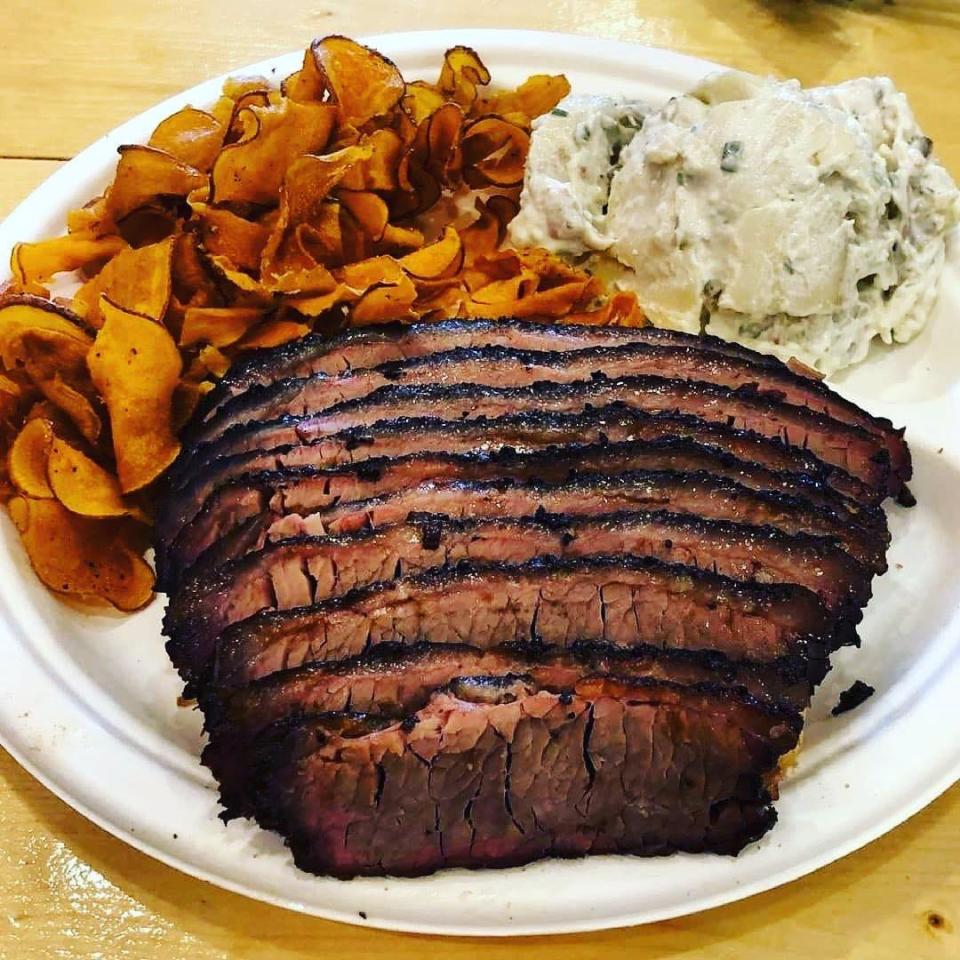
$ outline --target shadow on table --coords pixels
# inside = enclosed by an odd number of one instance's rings
[[[904,932],[915,922],[916,936],[936,950],[935,940],[952,939],[960,918],[944,916],[939,876],[919,872],[891,884],[897,873],[891,862],[906,849],[934,849],[960,813],[960,789],[955,788],[918,816],[862,851],[790,885],[723,908],[644,927],[562,937],[541,937],[509,940],[447,939],[442,948],[446,958],[475,957],[481,945],[484,957],[512,957],[525,945],[539,956],[573,960],[624,951],[633,960],[690,957],[708,949],[711,958],[733,958],[749,952],[775,949],[786,933],[776,926],[790,920],[791,932],[804,931],[807,955],[823,960],[839,960],[849,955],[894,956],[883,948],[904,947]],[[28,776],[18,770],[0,775],[45,829],[65,843],[72,855],[153,914],[156,925],[170,931],[165,941],[189,949],[190,955],[207,956],[196,947],[205,943],[213,954],[233,958],[345,956],[362,960],[392,949],[404,957],[421,952],[420,939],[411,935],[372,931],[294,914],[232,894],[184,875],[144,855],[82,819],[75,812],[28,781]],[[858,885],[856,921],[864,925],[858,929],[846,929],[853,885]],[[137,944],[127,939],[126,948],[136,952]],[[885,864],[889,866],[883,877],[875,874]]]

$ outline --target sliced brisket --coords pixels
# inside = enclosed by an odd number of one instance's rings
[[[656,344],[698,346],[701,350],[745,358],[777,367],[780,362],[732,343],[709,336],[695,337],[653,327],[634,328],[541,324],[523,320],[500,319],[496,320],[451,320],[438,323],[411,325],[390,325],[350,329],[334,338],[320,334],[310,335],[275,348],[256,351],[240,362],[234,364],[202,403],[198,416],[205,419],[227,400],[253,386],[270,384],[284,378],[303,378],[318,374],[335,376],[388,363],[457,349],[496,346],[539,351],[561,351],[642,342]]]
[[[797,584],[815,592],[829,609],[856,622],[870,595],[870,573],[828,538],[784,534],[772,528],[720,522],[662,512],[658,513],[615,513],[592,517],[562,516],[543,513],[525,517],[454,520],[440,514],[417,514],[408,522],[339,537],[304,537],[280,542],[222,568],[216,575],[195,577],[172,598],[163,623],[172,662],[191,676],[198,676],[209,659],[216,638],[229,625],[265,610],[283,610],[312,605],[369,584],[467,562],[478,564],[522,564],[539,557],[644,556],[719,572],[735,580]]]
[[[635,405],[647,410],[679,410],[722,422],[733,415],[736,425],[806,447],[826,462],[836,465],[877,489],[896,494],[910,475],[909,457],[901,434],[877,420],[870,429],[843,421],[821,412],[832,393],[816,381],[784,371],[781,375],[744,360],[687,348],[637,345],[551,353],[492,348],[460,350],[357,372],[343,377],[282,381],[266,387],[253,389],[225,404],[214,417],[199,428],[191,443],[211,441],[233,425],[269,421],[285,415],[303,416],[363,396],[390,384],[479,384],[501,387],[527,387],[538,382],[567,383],[601,377],[608,379],[631,378]],[[677,405],[690,394],[697,400],[692,407]],[[714,409],[718,400],[728,400],[725,410]],[[191,445],[185,447],[184,463],[191,457]]]
[[[710,653],[648,649],[624,652],[603,648],[588,648],[565,654],[533,654],[527,649],[505,648],[484,652],[466,646],[423,644],[400,650],[385,645],[369,655],[338,662],[309,664],[299,669],[276,674],[238,689],[208,690],[200,697],[209,739],[202,758],[218,780],[225,819],[252,814],[249,787],[251,748],[256,736],[272,724],[300,716],[352,710],[398,720],[426,706],[434,692],[465,676],[503,677],[513,675],[531,679],[539,688],[561,693],[586,677],[611,676],[664,680],[685,686],[708,683],[744,691],[757,700],[785,710],[801,711],[808,705],[812,686],[821,676],[808,677],[791,665],[738,663]]]
[[[603,643],[622,648],[650,645],[667,649],[713,650],[734,659],[767,661],[789,656],[822,660],[830,649],[854,636],[852,625],[833,616],[812,592],[794,585],[744,583],[695,568],[670,565],[647,557],[565,559],[541,558],[519,566],[486,565],[441,569],[364,588],[313,606],[260,614],[229,627],[218,639],[211,681],[219,685],[241,685],[276,671],[297,667],[311,661],[354,657],[384,643],[465,643],[485,651],[506,643],[528,642],[565,649],[579,643]]]
[[[631,414],[612,414],[602,411],[588,411],[581,416],[561,415],[523,415],[491,421],[452,423],[432,421],[393,421],[380,425],[362,437],[352,434],[340,435],[310,446],[294,448],[286,459],[310,459],[316,462],[302,466],[285,462],[282,469],[248,477],[240,474],[208,496],[212,484],[202,483],[169,499],[156,520],[158,569],[164,589],[177,581],[175,571],[185,570],[209,547],[251,518],[266,518],[270,512],[311,512],[345,496],[341,491],[331,497],[323,464],[331,467],[344,462],[367,462],[358,472],[371,479],[370,492],[396,490],[400,474],[390,466],[411,449],[440,454],[432,465],[440,470],[453,454],[507,450],[523,453],[572,442],[584,453],[582,441],[628,441],[640,433]],[[677,464],[670,451],[664,461],[649,457],[648,466],[672,468]],[[864,535],[859,527],[838,533],[846,542]],[[420,479],[438,476],[429,472],[429,459],[420,461]],[[585,459],[581,465],[572,462],[572,469],[598,470],[594,461]],[[272,456],[245,460],[245,464],[266,467]],[[384,483],[382,473],[391,474]],[[876,554],[868,562],[876,564]],[[310,458],[298,456],[305,451]],[[729,466],[719,472],[729,473]]]
[[[786,446],[781,439],[731,427],[725,419],[705,420],[698,416],[676,413],[663,399],[662,383],[649,378],[613,380],[603,379],[567,384],[539,383],[527,388],[506,388],[472,384],[380,388],[366,398],[337,405],[322,414],[302,418],[289,416],[260,424],[243,424],[230,428],[216,440],[201,445],[169,482],[178,490],[210,469],[216,462],[245,453],[290,447],[356,428],[369,428],[374,424],[403,417],[432,417],[450,421],[499,417],[530,412],[581,413],[586,409],[619,405],[633,417],[645,436],[684,436],[715,444],[741,457],[778,469],[822,478],[844,494],[865,502],[878,502],[885,493],[872,490],[841,469],[826,464],[801,446]]]
[[[343,876],[362,874],[424,874],[445,866],[514,865],[548,855],[569,856],[611,852],[658,855],[674,851],[735,853],[767,831],[776,818],[767,784],[774,776],[779,758],[798,743],[799,725],[796,716],[761,705],[747,697],[711,687],[681,687],[664,681],[605,679],[579,681],[571,692],[554,693],[520,679],[465,678],[431,699],[410,721],[386,726],[348,715],[329,715],[289,727],[283,724],[260,735],[256,765],[258,819],[283,831],[301,869]]]

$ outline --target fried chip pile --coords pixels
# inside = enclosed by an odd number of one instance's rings
[[[0,482],[37,574],[51,589],[133,610],[151,599],[153,578],[141,556],[148,529],[150,492],[179,451],[177,434],[200,398],[243,351],[278,345],[311,332],[396,321],[513,316],[583,323],[636,325],[646,322],[632,294],[608,294],[599,280],[541,249],[502,249],[507,225],[517,212],[532,123],[570,92],[565,76],[535,75],[512,91],[488,91],[492,76],[475,51],[462,45],[446,51],[436,82],[406,82],[390,59],[343,36],[327,36],[307,48],[301,68],[277,86],[257,77],[228,81],[219,100],[207,110],[188,105],[159,124],[146,144],[121,146],[114,180],[103,194],[67,216],[67,235],[13,248],[10,283],[0,294],[0,436],[7,458]],[[67,273],[81,281],[70,299],[52,298],[48,288]]]

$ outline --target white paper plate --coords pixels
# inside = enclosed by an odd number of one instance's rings
[[[960,547],[960,326],[960,258],[955,242],[936,315],[925,333],[908,346],[876,351],[838,386],[873,411],[906,425],[915,460],[917,508],[891,510],[890,572],[879,580],[862,628],[863,650],[844,650],[816,699],[797,766],[782,789],[779,826],[737,858],[680,855],[650,860],[622,857],[546,862],[504,871],[448,871],[426,879],[337,881],[298,873],[279,839],[244,822],[220,824],[214,783],[198,761],[201,738],[198,713],[175,707],[179,684],[164,654],[160,633],[161,601],[133,617],[82,615],[57,601],[35,580],[7,517],[0,527],[0,623],[6,655],[0,678],[0,743],[55,793],[103,828],[171,866],[239,893],[318,916],[400,930],[480,935],[537,934],[590,930],[669,918],[726,903],[792,880],[859,848],[918,811],[960,777]],[[407,76],[434,77],[444,49],[459,42],[476,46],[500,83],[513,84],[531,73],[564,71],[577,91],[622,91],[658,101],[689,87],[714,65],[671,53],[617,42],[542,33],[468,30],[388,35],[367,41],[395,59]],[[0,262],[6,262],[11,244],[62,232],[65,212],[97,193],[110,179],[119,143],[144,141],[158,121],[186,103],[209,104],[219,92],[221,77],[169,100],[112,132],[58,171],[0,226]],[[838,693],[858,677],[876,686],[877,694],[857,711],[836,720],[828,716]],[[234,73],[262,73],[280,78],[298,67],[299,51]]]

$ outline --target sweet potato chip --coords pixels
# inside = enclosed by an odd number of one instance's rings
[[[345,285],[358,292],[365,291],[376,284],[398,284],[406,277],[405,268],[398,261],[390,257],[383,256],[345,265],[338,272],[339,277]]]
[[[478,100],[474,108],[474,114],[491,114],[504,115],[514,113],[522,114],[528,121],[550,111],[565,97],[570,93],[570,83],[564,75],[546,75],[538,74],[530,77],[514,90],[495,93],[489,97]]]
[[[269,92],[271,84],[265,76],[252,75],[246,76],[228,77],[224,82],[222,88],[222,95],[236,102],[241,100],[246,96],[256,93],[261,93],[265,95]]]
[[[56,274],[75,270],[104,262],[126,247],[125,241],[117,235],[98,236],[89,231],[82,231],[35,243],[20,243],[15,245],[11,254],[10,269],[16,282],[21,286],[46,282]]]
[[[319,71],[334,102],[339,105],[341,121],[359,128],[373,118],[387,114],[396,106],[404,92],[404,81],[395,64],[381,54],[350,39],[340,36],[329,36],[314,42],[311,48]]]
[[[33,329],[24,332],[17,342],[18,363],[47,400],[67,415],[85,439],[94,444],[99,438],[102,427],[101,418],[97,411],[98,399],[86,368],[86,361],[90,346],[89,341],[81,341],[69,335],[51,330]]]
[[[106,213],[117,223],[136,209],[148,205],[156,199],[169,197],[184,198],[194,189],[206,183],[206,174],[163,151],[150,146],[126,145],[118,148],[120,155],[114,180],[106,195]]]
[[[425,238],[421,232],[414,228],[399,227],[393,224],[388,223],[381,239],[381,246],[401,248],[418,248],[422,246]]]
[[[375,193],[366,191],[350,191],[342,190],[339,195],[340,204],[350,213],[363,229],[371,240],[375,242],[381,240],[388,225],[389,219],[389,210],[385,201]]]
[[[199,219],[199,236],[205,250],[209,253],[229,260],[237,269],[253,271],[259,269],[261,257],[269,235],[269,229],[262,224],[245,219],[225,209],[212,207],[206,204],[196,204],[193,208]]]
[[[126,243],[134,248],[157,243],[173,235],[177,230],[180,220],[177,210],[163,205],[163,201],[159,201],[139,208],[117,222],[116,229],[118,233]],[[191,191],[190,196],[194,196],[198,191]]]
[[[119,306],[159,321],[163,320],[172,292],[172,264],[175,238],[169,237],[161,242],[141,247],[122,250],[98,274],[77,291],[73,299],[73,309],[92,326],[99,328],[102,323],[99,302],[100,295],[104,295]]]
[[[459,45],[446,51],[441,69],[438,85],[439,89],[448,98],[466,109],[470,107],[478,97],[477,87],[488,84],[491,78],[489,71],[483,63],[476,51],[467,46]]]
[[[219,203],[230,201],[245,201],[263,204],[274,204],[288,166],[299,156],[323,149],[332,133],[336,117],[336,108],[327,104],[301,103],[285,99],[280,104],[261,107],[246,107],[238,114],[245,122],[245,132],[237,142],[228,145],[221,151],[212,168],[212,199]]]
[[[359,140],[358,145],[369,148],[371,154],[365,159],[360,160],[347,170],[340,182],[343,188],[353,190],[387,191],[397,189],[397,171],[403,151],[403,141],[397,132],[388,128],[382,128],[364,136]]]
[[[567,314],[561,318],[563,322],[590,325],[609,325],[631,327],[645,326],[648,322],[633,292],[618,292],[596,309]]]
[[[103,518],[127,516],[142,521],[146,520],[144,513],[139,507],[124,500],[116,477],[77,448],[59,438],[54,438],[48,452],[47,473],[50,488],[58,500],[73,513],[92,518]],[[44,421],[31,421],[37,424]]]
[[[150,138],[148,145],[164,151],[184,163],[203,172],[209,172],[215,159],[223,144],[227,128],[226,124],[210,113],[188,106],[162,121],[156,128]]]
[[[523,181],[525,161],[529,147],[529,134],[519,126],[500,117],[490,116],[472,122],[465,128],[462,144],[464,163],[464,178],[470,186],[481,187],[489,185],[502,187],[519,186]]]
[[[98,236],[102,234],[107,220],[105,201],[105,197],[102,195],[89,201],[81,208],[68,212],[66,219],[68,233],[76,233],[89,232]]]
[[[310,332],[310,327],[304,324],[286,320],[274,320],[266,323],[257,328],[250,336],[241,341],[237,346],[241,349],[251,349],[277,346],[284,343],[301,338]]]
[[[194,305],[208,305],[217,302],[218,294],[212,278],[200,253],[195,235],[191,230],[175,236],[172,260],[172,285],[174,297],[182,303]]]
[[[281,84],[281,92],[290,99],[299,102],[321,102],[326,91],[325,81],[318,67],[312,48],[308,48],[305,52],[302,67],[284,80]]]
[[[123,309],[102,297],[101,305],[104,321],[88,357],[88,364],[93,381],[103,397],[109,414],[121,491],[127,493],[149,484],[167,468],[179,452],[180,445],[172,431],[171,406],[173,392],[179,379],[182,364],[179,352],[169,333],[164,327],[150,319]]]
[[[15,368],[18,356],[13,347],[25,331],[33,329],[51,330],[76,338],[89,345],[90,339],[84,328],[82,319],[71,311],[48,300],[28,295],[0,298],[0,358],[8,371]]]
[[[209,374],[218,379],[226,373],[230,365],[230,359],[217,348],[211,345],[203,348],[197,360],[199,368],[201,367],[205,374]]]
[[[199,343],[208,343],[217,347],[226,347],[242,338],[250,328],[263,319],[265,312],[262,308],[240,307],[215,308],[211,307],[193,307],[186,310],[179,341],[181,348]]]
[[[265,266],[269,275],[267,282],[270,289],[286,293],[325,292],[331,289],[335,284],[325,264],[338,264],[344,259],[343,247],[344,241],[340,203],[331,201],[323,203],[311,223],[297,225],[283,253],[274,262]]]
[[[412,307],[417,297],[416,287],[410,277],[403,275],[397,283],[374,286],[352,308],[350,316],[351,323],[358,326],[413,318]]]
[[[320,202],[324,200],[352,166],[372,156],[372,147],[357,145],[320,156],[306,155],[293,162],[286,173],[281,193],[281,214],[276,227],[291,227],[307,221]]]
[[[464,118],[461,110],[456,104],[447,103],[436,110],[430,117],[427,123],[427,143],[426,170],[444,186],[452,187],[458,184],[463,164],[463,156],[461,142]]]
[[[23,494],[37,498],[49,498],[55,496],[47,478],[47,466],[54,438],[53,425],[49,420],[42,418],[28,420],[17,435],[10,449],[7,460],[9,477],[15,487]]]
[[[459,234],[452,226],[448,226],[439,240],[402,258],[400,264],[406,272],[416,279],[437,279],[457,273],[463,265],[463,247]]]
[[[135,610],[149,602],[153,594],[154,574],[135,548],[142,536],[128,520],[96,520],[74,514],[57,500],[16,497],[7,506],[20,533],[32,566],[40,580],[52,590],[89,599],[103,599],[123,611]]]
[[[421,80],[406,84],[405,91],[401,103],[404,111],[417,126],[421,123],[447,102],[445,95],[434,85]]]

